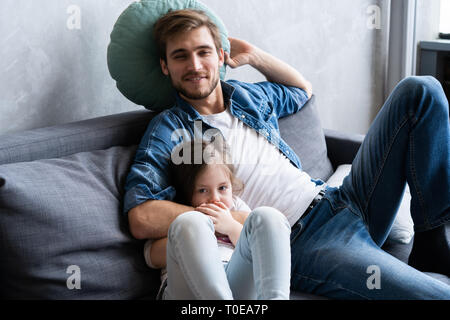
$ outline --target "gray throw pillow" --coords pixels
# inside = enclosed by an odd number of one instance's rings
[[[324,134],[315,102],[314,94],[309,101],[294,115],[280,119],[279,124],[281,136],[286,142],[295,152],[299,157],[303,170],[309,174],[314,179],[320,179],[325,182],[333,173],[333,168],[327,154],[327,148]]]
[[[142,250],[143,242],[135,239],[130,235],[126,219],[121,213],[123,187],[129,167],[135,154],[136,146],[129,147],[113,147],[109,149],[75,154],[68,157],[0,165],[0,293],[2,298],[11,299],[133,299],[156,296],[159,283],[159,273],[146,266]]]

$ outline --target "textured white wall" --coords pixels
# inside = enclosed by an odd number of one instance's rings
[[[84,119],[143,108],[126,100],[116,88],[107,68],[106,55],[110,32],[118,16],[133,0],[1,0],[0,5],[0,134]],[[313,83],[323,127],[351,132],[365,133],[376,112],[382,103],[385,69],[386,1],[382,0],[245,0],[202,0],[220,16],[233,36],[243,38],[286,61],[298,69]],[[227,77],[248,81],[264,80],[261,75],[250,68],[245,67],[238,70],[230,70]],[[77,5],[81,11],[81,29],[69,30],[66,25],[69,15],[66,9],[71,5]],[[370,17],[366,10],[371,5],[378,5],[381,10],[381,29],[369,29],[366,24]]]
[[[261,1],[257,0],[237,1],[205,0],[207,4],[217,12],[221,12],[221,16],[231,35],[245,39],[284,60],[299,70],[313,84],[323,127],[350,132],[365,133],[383,101],[383,91],[386,56],[385,40],[387,35],[386,19],[386,5],[389,1],[359,0],[342,0],[338,1],[326,0],[279,0]],[[227,77],[252,81],[259,81],[264,79],[261,75],[247,67],[243,70],[232,70]],[[366,12],[370,5],[377,5],[380,9],[380,29],[368,29],[367,23],[371,15]]]
[[[39,0],[35,1],[25,0],[1,0],[0,5],[0,134],[79,120],[136,109],[132,103],[125,100],[115,87],[115,83],[109,75],[106,62],[106,52],[109,41],[109,35],[118,16],[132,1],[126,0]],[[66,11],[72,4],[80,7],[81,29],[68,29],[67,22],[73,14]]]

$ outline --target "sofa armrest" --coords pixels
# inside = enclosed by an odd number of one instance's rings
[[[352,133],[347,133],[333,130],[329,129],[324,129],[325,138],[327,147],[328,156],[335,170],[340,164],[351,164],[357,153],[364,139],[365,135],[358,134]]]

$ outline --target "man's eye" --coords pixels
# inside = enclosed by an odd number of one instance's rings
[[[210,54],[210,51],[201,51],[200,54],[201,55],[205,56],[206,55]]]
[[[177,55],[179,56],[175,56],[174,59],[176,60],[180,60],[185,58],[185,56],[183,55]]]

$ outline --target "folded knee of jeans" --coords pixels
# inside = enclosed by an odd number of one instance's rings
[[[290,226],[288,221],[285,215],[278,210],[272,207],[262,206],[254,209],[248,217],[250,220],[250,222],[254,221],[261,224],[269,226],[285,226],[286,230],[290,232]]]
[[[417,90],[421,92],[427,93],[435,96],[439,93],[443,93],[442,85],[440,83],[437,79],[431,76],[409,76],[401,81],[399,84],[399,87],[404,90],[411,94]]]
[[[185,237],[194,236],[203,230],[210,231],[214,232],[214,227],[212,222],[210,218],[206,215],[200,212],[196,211],[189,211],[179,215],[171,224],[169,228],[168,234],[169,240],[173,237]]]

